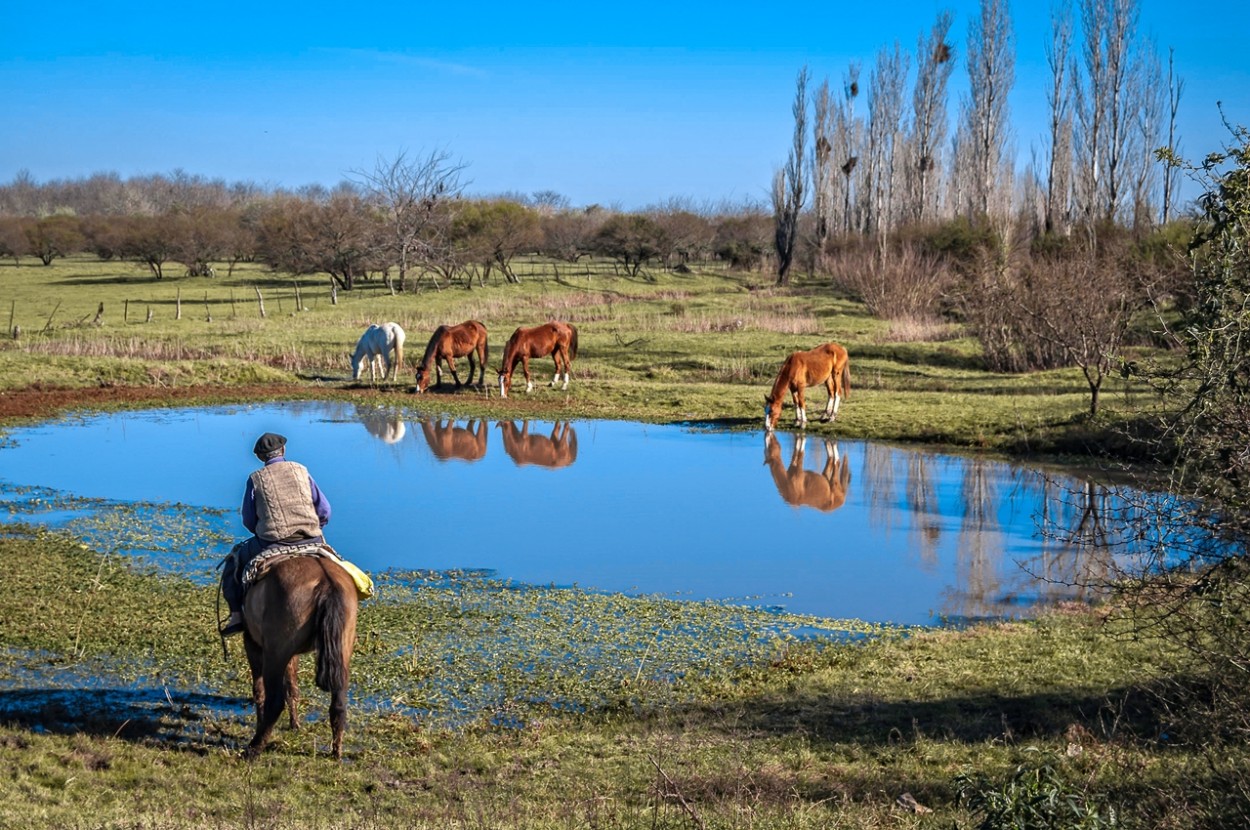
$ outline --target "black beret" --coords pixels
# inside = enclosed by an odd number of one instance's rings
[[[276,451],[282,450],[285,446],[287,440],[284,436],[273,433],[264,433],[256,442],[253,452],[259,456],[265,456]]]

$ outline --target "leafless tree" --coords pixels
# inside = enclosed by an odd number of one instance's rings
[[[777,257],[777,285],[788,285],[798,237],[800,215],[805,199],[805,157],[807,134],[806,128],[807,88],[809,70],[805,65],[798,75],[796,82],[796,92],[792,110],[794,121],[793,143],[785,166],[776,171],[773,182],[772,199],[775,228],[774,238]]]
[[[1163,113],[1168,101],[1168,91],[1164,86],[1162,71],[1155,48],[1141,48],[1137,53],[1130,85],[1130,93],[1137,103],[1131,110],[1133,130],[1128,142],[1127,173],[1131,174],[1132,196],[1132,225],[1140,231],[1152,226],[1156,216],[1154,199],[1158,193],[1159,176],[1154,161],[1162,129]]]
[[[460,196],[465,186],[460,177],[467,165],[452,160],[451,154],[444,150],[434,150],[423,156],[410,159],[406,151],[401,151],[392,159],[379,158],[371,171],[353,170],[353,178],[363,189],[367,200],[386,213],[388,229],[387,253],[398,267],[396,290],[405,291],[409,269],[421,263],[440,258],[438,248],[446,245],[446,231],[452,217],[446,208]]]
[[[1002,175],[1005,165],[1009,132],[1008,95],[1014,83],[1014,47],[1008,0],[981,0],[979,16],[970,23],[967,50],[967,61],[970,89],[963,120],[967,130],[965,151],[968,155],[970,172],[973,177],[969,189],[969,209],[973,215],[988,217],[1005,182]]]
[[[1047,59],[1052,81],[1047,97],[1050,115],[1047,166],[1044,228],[1047,233],[1066,234],[1069,228],[1071,206],[1072,144],[1072,122],[1071,51],[1073,32],[1073,21],[1069,0],[1061,0],[1052,11],[1052,37],[1047,49]]]
[[[823,252],[833,226],[832,212],[835,195],[834,154],[834,140],[837,107],[833,100],[827,79],[821,85],[813,97],[813,139],[812,174],[815,247],[818,256]]]
[[[954,15],[948,10],[942,10],[927,37],[921,35],[917,47],[917,74],[913,97],[912,142],[913,155],[909,183],[910,203],[905,211],[914,220],[923,222],[935,215],[937,210],[935,179],[941,177],[940,148],[945,142],[947,85],[954,66],[953,49],[947,40]]]
[[[846,233],[856,226],[853,216],[854,185],[861,149],[863,128],[855,113],[855,102],[859,94],[859,81],[860,65],[856,61],[849,65],[843,79],[843,95],[835,114],[835,127],[833,132],[834,158],[842,175],[840,179],[835,178],[841,192],[842,218],[841,227]],[[836,193],[832,203],[839,201]]]
[[[1167,97],[1168,127],[1167,147],[1171,154],[1164,161],[1162,208],[1161,222],[1165,224],[1171,220],[1173,194],[1177,184],[1180,167],[1177,160],[1183,156],[1176,131],[1176,125],[1180,102],[1184,88],[1184,80],[1176,75],[1174,64],[1174,50],[1169,48]]]
[[[866,189],[862,194],[868,219],[865,229],[880,237],[882,247],[893,223],[896,163],[902,131],[903,89],[908,69],[908,59],[896,42],[892,49],[884,48],[878,52],[876,64],[869,79],[868,130],[868,167]]]

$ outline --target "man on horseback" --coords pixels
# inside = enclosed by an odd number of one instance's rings
[[[330,521],[331,507],[304,465],[285,459],[286,437],[272,433],[266,433],[257,440],[253,451],[265,466],[249,475],[241,507],[241,516],[244,526],[255,535],[237,546],[223,567],[221,589],[231,614],[219,633],[224,637],[241,632],[245,627],[242,610],[245,590],[241,580],[246,566],[262,552],[273,546],[298,546],[324,543],[322,528]]]

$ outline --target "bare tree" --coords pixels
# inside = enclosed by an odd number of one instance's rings
[[[836,128],[836,105],[833,101],[827,79],[821,85],[813,97],[813,139],[812,174],[815,246],[818,258],[823,253],[833,225],[832,214],[835,195],[834,156],[834,135]]]
[[[860,65],[856,62],[849,65],[843,80],[843,97],[835,113],[835,125],[833,136],[835,162],[842,174],[839,184],[842,208],[842,229],[848,233],[855,225],[852,208],[854,191],[855,172],[858,165],[863,128],[855,115],[854,106],[859,94],[859,81]]]
[[[1176,131],[1176,125],[1180,102],[1184,88],[1184,80],[1175,74],[1174,59],[1174,50],[1169,48],[1168,69],[1167,105],[1168,113],[1168,127],[1167,148],[1171,154],[1164,159],[1162,206],[1161,220],[1164,225],[1170,221],[1173,195],[1177,182],[1180,166],[1177,162],[1182,153]]]
[[[451,218],[445,207],[461,195],[464,185],[459,178],[467,165],[452,161],[450,153],[444,150],[435,150],[411,160],[403,150],[390,160],[379,158],[371,171],[353,171],[354,178],[363,189],[368,200],[385,212],[389,229],[387,245],[389,255],[398,267],[397,291],[405,291],[409,268],[422,262],[440,258],[439,248],[446,245],[446,230]]]
[[[988,217],[1002,186],[1009,183],[1001,181],[1007,153],[1008,127],[1008,95],[1014,83],[1013,36],[1007,0],[981,0],[979,16],[970,24],[967,49],[970,90],[965,106],[964,122],[967,127],[967,151],[973,178],[969,190],[971,214]]]
[[[1062,0],[1052,11],[1052,38],[1047,48],[1047,59],[1051,72],[1052,84],[1046,95],[1050,113],[1044,227],[1047,233],[1067,233],[1071,207],[1070,203],[1072,163],[1072,99],[1070,55],[1073,35],[1073,22],[1069,0]]]
[[[788,285],[798,236],[799,218],[805,199],[805,175],[804,162],[807,136],[806,129],[807,85],[809,78],[809,70],[805,65],[798,75],[796,82],[796,93],[792,109],[794,120],[793,142],[785,167],[777,170],[773,179],[772,199],[775,227],[774,239],[777,256],[777,285]]]
[[[913,164],[910,192],[911,202],[906,211],[915,220],[923,222],[935,214],[937,208],[935,178],[940,177],[940,147],[944,144],[947,125],[946,108],[947,85],[954,66],[953,51],[948,41],[948,34],[953,21],[953,13],[944,9],[938,16],[927,38],[922,35],[917,45],[917,74],[913,97],[913,134],[912,138]]]
[[[1127,173],[1131,173],[1133,226],[1140,231],[1152,226],[1156,217],[1154,199],[1158,192],[1158,172],[1154,165],[1154,158],[1162,129],[1163,113],[1168,100],[1168,90],[1163,86],[1162,71],[1155,48],[1143,48],[1137,52],[1129,93],[1138,102],[1131,110],[1134,129],[1128,142],[1129,152]]]
[[[885,238],[893,224],[896,163],[903,107],[903,88],[907,73],[908,60],[897,43],[891,49],[881,49],[869,81],[868,164],[866,191],[862,193],[868,218],[865,229],[881,237],[881,246],[885,246]]]

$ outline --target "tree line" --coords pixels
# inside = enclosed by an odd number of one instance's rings
[[[0,188],[0,257],[34,257],[46,264],[78,252],[144,264],[156,278],[179,275],[210,276],[223,265],[229,273],[242,262],[259,262],[275,270],[298,275],[328,274],[338,288],[349,291],[362,279],[381,278],[397,293],[413,289],[419,280],[470,287],[494,276],[513,283],[520,279],[513,263],[518,256],[537,255],[572,265],[588,257],[604,257],[635,278],[650,267],[677,268],[692,262],[717,262],[728,268],[757,269],[770,259],[771,217],[759,206],[713,209],[677,200],[632,213],[597,206],[574,208],[553,192],[480,198],[466,197],[460,176],[464,167],[441,150],[416,158],[400,152],[330,189],[314,186],[288,191],[210,180],[180,172],[123,180],[115,174],[97,174],[81,179],[37,183],[25,172]]]

